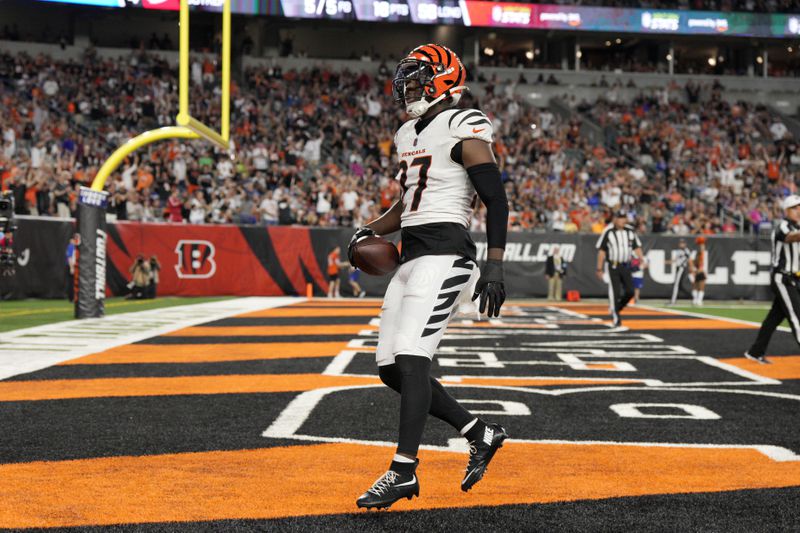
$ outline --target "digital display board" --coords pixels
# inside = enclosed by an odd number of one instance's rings
[[[800,15],[756,13],[571,6],[476,0],[231,0],[232,12],[242,14],[283,16],[289,18],[397,22],[456,25],[483,27],[627,33],[692,35],[715,35],[755,37],[788,38],[800,36]],[[40,0],[48,2],[59,2],[119,8],[137,8],[163,10],[178,10],[180,0]],[[188,0],[193,9],[207,11],[221,11],[223,0]]]

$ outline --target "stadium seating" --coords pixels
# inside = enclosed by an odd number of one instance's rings
[[[475,91],[462,105],[479,107],[492,117],[496,131],[496,144],[511,205],[511,229],[599,232],[607,210],[619,204],[629,207],[641,231],[682,233],[758,231],[779,215],[773,199],[794,191],[800,156],[795,138],[777,114],[750,101],[730,102],[725,87],[710,81],[646,85],[585,73],[581,87],[566,97],[556,74],[543,75],[550,105],[541,107],[529,90],[537,79],[512,79],[501,70],[482,69],[481,81],[470,82]],[[244,77],[233,89],[234,135],[239,153],[236,162],[203,143],[168,142],[154,145],[128,159],[110,181],[109,217],[120,220],[333,226],[359,225],[387,208],[398,194],[391,151],[392,136],[403,117],[389,95],[387,64],[356,72],[350,63],[329,67],[260,60],[247,62]],[[90,50],[81,59],[59,59],[19,52],[0,55],[0,82],[4,87],[0,119],[4,140],[0,163],[3,187],[17,189],[19,213],[65,216],[74,215],[77,186],[87,184],[107,156],[128,137],[157,126],[172,124],[177,110],[176,72],[162,55],[138,53],[115,57]],[[192,67],[193,116],[214,125],[219,117],[216,64],[199,56]],[[482,230],[483,214],[477,211],[472,229]],[[735,93],[747,99],[746,87]]]

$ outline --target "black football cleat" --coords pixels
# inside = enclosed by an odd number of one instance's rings
[[[501,448],[508,435],[503,427],[498,424],[487,424],[482,440],[469,442],[470,456],[465,475],[461,483],[461,490],[465,492],[469,491],[484,475],[490,462],[499,448]]]
[[[753,355],[749,353],[751,352],[745,352],[744,356],[748,359],[756,361],[762,364],[771,364],[771,362],[763,355]]]
[[[397,501],[403,498],[411,500],[413,496],[419,496],[420,491],[418,479],[414,473],[404,474],[389,470],[374,483],[372,487],[359,497],[356,503],[359,508],[376,508],[380,509],[389,507]]]

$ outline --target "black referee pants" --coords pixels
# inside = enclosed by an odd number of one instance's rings
[[[610,280],[609,287],[609,294],[610,306],[612,310],[612,315],[615,321],[619,318],[619,314],[634,296],[634,289],[632,275],[629,265],[621,265],[613,266],[609,264],[608,272]]]
[[[671,304],[675,304],[679,295],[680,290],[683,280],[686,268],[680,267],[676,270],[671,299]]]
[[[800,345],[800,293],[795,281],[782,274],[777,273],[772,275],[771,285],[774,295],[773,303],[769,312],[762,324],[757,337],[749,352],[753,356],[759,357],[765,355],[767,347],[775,330],[784,319],[788,320],[795,339]]]

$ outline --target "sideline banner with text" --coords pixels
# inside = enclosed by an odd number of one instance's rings
[[[107,224],[107,289],[110,294],[124,295],[130,280],[129,269],[139,252],[149,258],[155,254],[161,265],[158,295],[197,296],[220,295],[251,296],[305,295],[308,282],[316,296],[323,296],[328,290],[327,257],[334,247],[340,246],[340,262],[346,262],[346,248],[353,230],[274,226],[250,226],[119,223]],[[552,246],[558,245],[568,266],[563,290],[578,290],[583,297],[606,297],[608,287],[595,277],[597,236],[592,235],[509,233],[505,274],[508,296],[514,298],[540,298],[546,296],[545,261]],[[50,298],[66,297],[65,250],[73,228],[71,220],[20,218],[15,247],[19,258],[16,278],[5,285],[3,296],[7,298],[43,297]],[[749,238],[711,237],[708,241],[708,275],[706,299],[771,300],[769,285],[770,241]],[[678,246],[678,237],[646,235],[642,237],[649,263],[642,292],[644,298],[670,298],[674,277],[673,266],[665,264]],[[358,281],[370,296],[382,296],[391,276],[373,277],[361,273]],[[341,267],[340,274],[342,295],[351,295],[348,267]],[[485,236],[474,233],[481,261],[486,253]],[[689,280],[684,278],[682,298],[689,298]],[[687,239],[690,248],[694,248],[693,239]]]

